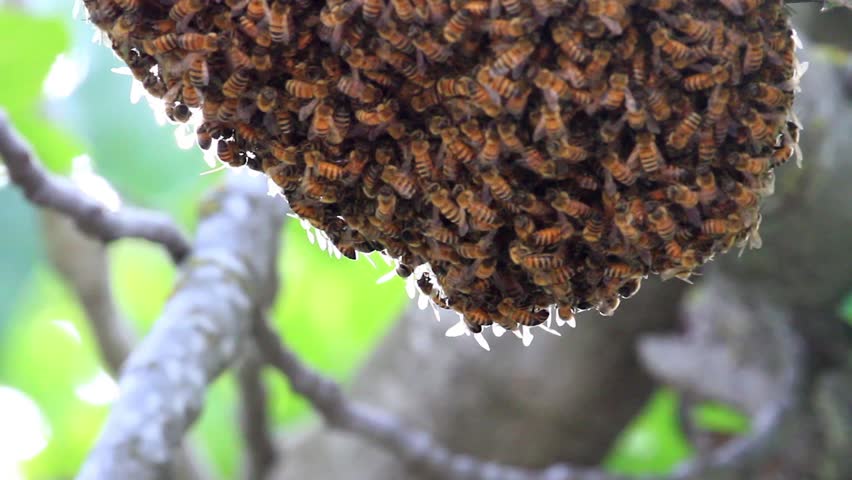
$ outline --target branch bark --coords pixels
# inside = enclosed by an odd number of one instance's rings
[[[115,212],[109,210],[65,178],[50,174],[35,156],[31,147],[12,126],[6,112],[0,108],[0,156],[4,159],[11,181],[19,187],[29,201],[36,205],[58,211],[73,219],[80,230],[106,243],[125,237],[142,238],[161,245],[167,250],[175,262],[181,262],[191,248],[185,236],[169,217],[165,214],[132,207],[124,207]]]
[[[167,465],[187,430],[197,417],[202,406],[207,385],[233,362],[249,328],[252,315],[257,307],[272,298],[276,287],[275,268],[281,226],[286,210],[281,200],[266,196],[266,179],[242,175],[229,176],[226,186],[204,201],[193,254],[187,259],[174,293],[152,331],[129,357],[119,381],[121,396],[114,405],[98,442],[90,454],[77,478],[81,480],[112,480],[118,478],[141,480],[165,478]]]

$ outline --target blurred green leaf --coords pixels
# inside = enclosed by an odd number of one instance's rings
[[[32,397],[43,411],[52,431],[52,436],[46,449],[24,467],[30,478],[55,478],[59,476],[74,476],[85,454],[92,446],[106,413],[106,407],[87,403],[78,396],[77,389],[82,385],[91,381],[100,371],[92,337],[79,307],[71,295],[52,271],[42,266],[28,279],[6,335],[0,341],[0,383],[11,385]]]
[[[161,247],[145,241],[128,239],[115,243],[110,249],[110,256],[113,275],[113,283],[117,302],[127,316],[135,322],[138,331],[143,332],[147,331],[160,314],[167,299],[174,287],[175,270],[169,257]]]
[[[840,307],[840,313],[848,324],[852,325],[852,295],[848,295]]]
[[[14,115],[32,108],[40,96],[44,79],[58,54],[66,50],[71,40],[61,18],[36,18],[22,12],[0,9],[0,45],[4,46],[0,51],[0,72],[3,72],[3,87],[0,91],[0,104]]]
[[[747,432],[749,427],[749,423],[748,418],[735,410],[720,404],[709,402],[695,406],[690,413],[699,428],[706,430],[717,432],[733,434],[743,434]]]
[[[605,461],[606,468],[610,471],[623,474],[662,474],[668,472],[675,466],[693,454],[677,423],[677,396],[669,389],[661,389],[656,392],[642,411],[622,433]]]

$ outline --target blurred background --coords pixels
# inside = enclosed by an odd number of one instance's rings
[[[204,191],[221,179],[223,171],[211,172],[194,143],[181,150],[175,125],[159,123],[144,99],[132,98],[130,77],[121,74],[121,65],[86,21],[83,7],[68,0],[0,0],[0,104],[52,172],[66,173],[88,165],[106,178],[128,203],[169,212],[190,232],[197,218],[196,204]],[[72,479],[96,437],[118,388],[100,364],[80,306],[47,260],[40,215],[12,187],[0,187],[0,223],[5,231],[0,237],[0,479]],[[388,269],[383,262],[337,260],[311,243],[296,220],[289,220],[279,267],[286,285],[274,310],[274,321],[286,330],[288,343],[310,364],[344,383],[408,304],[402,280],[375,284]],[[676,394],[661,388],[610,453],[605,466],[614,472],[663,473],[692,454],[676,424]],[[125,239],[110,248],[115,297],[139,332],[144,332],[158,315],[172,287],[175,272],[169,259],[158,247]],[[240,436],[236,434],[237,410],[234,380],[226,375],[210,390],[206,409],[191,433],[221,478],[233,478],[240,464]],[[820,16],[815,3],[795,6],[794,24],[818,45],[820,53],[845,66],[852,79],[852,14],[841,9]],[[268,377],[273,416],[279,428],[297,428],[311,417],[306,405],[290,393],[279,376]],[[703,428],[725,432],[746,432],[749,424],[740,414],[719,406],[706,405],[697,414]],[[852,300],[838,307],[852,320]],[[852,151],[837,151],[838,158],[850,158]]]

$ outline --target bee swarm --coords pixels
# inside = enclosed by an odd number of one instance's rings
[[[359,252],[383,251],[399,260],[403,277],[427,262],[431,268],[417,283],[438,304],[460,311],[472,332],[494,323],[508,329],[545,322],[553,305],[563,319],[590,307],[608,315],[651,274],[687,279],[695,268],[734,246],[756,243],[760,200],[772,191],[774,170],[797,149],[798,127],[789,119],[796,67],[794,41],[781,0],[328,0],[85,0],[92,21],[110,36],[113,48],[152,95],[163,99],[168,117],[185,122],[199,106],[205,119],[197,132],[201,149],[215,148],[221,161],[263,171],[282,188],[294,212],[324,232],[348,258]]]

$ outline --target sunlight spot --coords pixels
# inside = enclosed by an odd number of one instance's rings
[[[92,379],[75,387],[75,395],[82,401],[89,404],[97,406],[107,405],[116,400],[119,394],[119,387],[112,377],[101,369]]]
[[[87,74],[87,67],[79,61],[71,58],[67,55],[63,53],[57,56],[50,69],[43,83],[42,90],[45,96],[50,99],[58,99],[65,98],[71,95],[82,82]]]
[[[0,164],[0,189],[1,189],[6,186],[9,182],[8,170],[7,169],[5,165],[6,164]]]
[[[118,194],[104,178],[94,172],[92,164],[92,159],[87,155],[81,155],[72,159],[72,165],[71,180],[86,194],[103,205],[108,210],[114,212],[118,210],[121,206],[121,201]]]
[[[31,398],[19,390],[6,386],[0,385],[0,425],[4,426],[0,430],[0,472],[20,462],[30,460],[40,453],[47,446],[50,435],[50,428],[39,407]]]
[[[459,322],[458,322],[447,330],[445,333],[445,336],[450,337],[456,337],[464,335],[469,335],[470,333],[468,328],[463,319],[460,318]]]
[[[82,343],[81,336],[76,326],[71,322],[67,320],[52,320],[51,323],[66,334],[71,338],[78,344]]]

